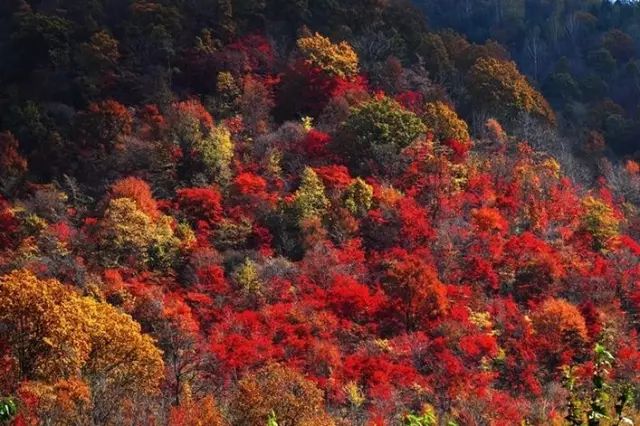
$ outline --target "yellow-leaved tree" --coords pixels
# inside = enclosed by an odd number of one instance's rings
[[[79,407],[84,407],[95,424],[118,424],[121,419],[132,417],[126,410],[125,402],[131,402],[158,392],[164,371],[162,358],[151,337],[142,334],[140,326],[130,317],[109,304],[81,296],[72,289],[55,280],[42,280],[27,270],[18,270],[0,278],[0,330],[6,330],[9,352],[18,370],[17,376],[22,383],[21,390],[37,398],[35,408],[39,417],[52,419],[52,424],[65,424],[71,413],[65,412],[58,402],[61,395],[67,395]],[[86,384],[88,391],[79,391]]]
[[[352,181],[352,182],[345,190],[343,197],[343,203],[346,209],[354,215],[362,217],[370,210],[373,203],[373,187],[365,182],[363,179],[358,177]]]
[[[129,316],[111,305],[84,297],[82,301],[82,309],[90,335],[91,355],[83,367],[82,372],[92,391],[93,406],[93,417],[97,424],[106,424],[113,416],[118,415],[119,407],[113,405],[113,401],[121,401],[151,394],[157,391],[164,374],[164,366],[160,351],[155,346],[152,338],[142,333],[140,325]]]
[[[330,39],[316,32],[313,36],[302,37],[297,40],[297,46],[307,62],[314,66],[318,67],[328,74],[334,76],[345,78],[352,77],[358,73],[358,58],[357,54],[351,46],[346,42],[341,42],[337,44],[332,43]]]
[[[539,92],[533,88],[524,75],[519,72],[514,62],[487,57],[483,57],[478,59],[469,72],[467,78],[467,86],[473,105],[478,109],[496,114],[501,118],[509,120],[514,119],[521,113],[526,113],[539,118],[551,124],[555,124],[555,115],[549,104]]]
[[[28,271],[18,270],[0,278],[0,324],[13,356],[16,360],[19,380],[34,380],[51,381],[57,378],[66,378],[78,374],[90,354],[89,336],[82,313],[79,308],[79,298],[55,280],[41,280]]]
[[[122,197],[110,200],[99,228],[100,254],[106,264],[110,266],[118,265],[123,263],[144,266],[149,264],[156,267],[164,267],[170,264],[178,251],[181,241],[174,233],[172,225],[172,220],[169,216],[161,215],[155,220],[142,210],[134,199]]]
[[[619,234],[620,221],[616,216],[614,210],[606,203],[591,196],[587,196],[582,202],[584,212],[581,219],[581,223],[582,229],[589,233],[593,239],[593,245],[595,249],[600,250],[604,249],[611,240]]]
[[[468,127],[465,121],[459,118],[456,112],[446,104],[440,101],[430,102],[425,105],[424,111],[422,118],[428,129],[438,139],[443,141],[450,140],[455,140],[465,142],[470,139]]]
[[[300,186],[294,195],[294,203],[299,215],[303,219],[307,219],[313,217],[321,217],[326,211],[330,203],[325,194],[325,187],[320,179],[312,168],[308,167],[303,172]]]

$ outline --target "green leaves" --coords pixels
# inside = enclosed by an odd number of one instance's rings
[[[587,416],[589,426],[599,426],[601,420],[609,419],[608,410],[608,403],[611,398],[611,387],[607,382],[609,371],[615,358],[602,343],[596,343],[594,350],[595,366],[596,368],[592,379],[593,387],[593,391],[591,399],[591,407]]]
[[[589,426],[600,426],[604,420],[608,424],[622,424],[628,418],[623,415],[625,408],[633,403],[635,397],[633,386],[629,383],[624,383],[620,385],[610,384],[609,376],[615,357],[603,343],[596,343],[593,350],[594,354],[595,369],[591,381],[592,387],[585,391],[580,386],[571,366],[563,367],[564,387],[568,392],[566,420],[568,424],[578,426],[584,425],[585,416]],[[615,404],[610,403],[615,397]]]
[[[413,414],[409,414],[406,416],[405,423],[406,426],[435,426],[437,423],[437,418],[435,414],[431,409],[425,413],[421,415]]]
[[[428,127],[413,113],[405,109],[394,100],[387,97],[369,101],[356,108],[352,109],[349,117],[341,128],[340,144],[335,147],[341,155],[346,157],[357,172],[366,172],[372,161],[387,172],[394,167],[401,167],[398,162],[398,154],[425,133]]]
[[[272,410],[269,415],[267,423],[267,426],[279,426],[277,422],[276,414],[275,414],[274,410]]]
[[[381,99],[370,101],[353,110],[345,125],[353,134],[357,145],[363,147],[367,145],[392,145],[400,149],[407,147],[426,130],[426,127],[414,113],[406,110],[395,101],[387,97]]]
[[[0,398],[0,423],[8,424],[11,419],[16,415],[17,411],[17,406],[13,398]]]
[[[313,217],[322,217],[330,203],[325,194],[325,190],[324,186],[314,170],[308,167],[303,172],[300,186],[295,195],[294,203],[299,215],[301,219],[307,219]]]
[[[364,217],[371,207],[373,202],[373,187],[369,185],[361,178],[356,178],[346,189],[343,198],[343,205],[354,215]]]
[[[416,414],[410,413],[405,416],[404,426],[435,426],[441,424],[437,415],[432,407],[427,405],[423,410],[422,414]],[[456,422],[452,420],[446,421],[446,426],[459,426]]]

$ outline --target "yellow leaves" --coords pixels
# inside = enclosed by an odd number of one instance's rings
[[[480,312],[470,311],[469,318],[469,322],[475,325],[479,328],[485,330],[492,330],[494,325],[492,319],[490,312]]]
[[[18,364],[20,379],[48,380],[54,377],[69,377],[77,373],[89,355],[90,348],[86,331],[77,325],[84,321],[77,307],[78,298],[55,280],[39,280],[32,273],[25,271],[15,271],[0,278],[0,299],[2,303],[0,310],[0,322],[9,332],[6,337]]]
[[[94,388],[99,388],[101,392],[105,392],[109,388],[116,392],[143,393],[154,393],[158,388],[163,376],[163,363],[160,351],[156,348],[152,339],[148,336],[141,333],[140,325],[130,317],[109,304],[97,302],[89,298],[82,298],[82,309],[87,319],[87,324],[90,330],[91,356],[83,368],[84,373]]]
[[[375,349],[385,353],[391,353],[393,350],[391,343],[388,339],[377,338],[372,341],[372,344]]]
[[[244,292],[249,294],[258,295],[262,292],[262,284],[259,278],[255,262],[254,262],[248,258],[246,258],[242,265],[239,266],[234,275],[235,280]]]
[[[316,32],[314,35],[297,39],[297,45],[306,60],[311,64],[320,68],[328,74],[344,78],[355,76],[358,72],[358,58],[357,54],[349,44],[345,42],[341,42],[337,44],[332,43],[329,38],[323,36]]]
[[[305,116],[301,118],[301,123],[304,129],[308,132],[313,129],[313,118],[309,116]]]
[[[437,138],[444,141],[449,140],[456,140],[462,142],[467,142],[470,138],[467,125],[465,121],[459,118],[455,111],[451,107],[440,101],[436,101],[427,103],[424,108],[424,112],[422,118],[428,129]]]
[[[266,169],[270,176],[280,179],[282,175],[282,154],[279,150],[275,149],[270,151],[266,159]]]
[[[366,402],[366,398],[363,392],[356,382],[350,380],[345,386],[344,384],[343,390],[347,396],[347,398],[352,406],[358,408],[362,406]]]
[[[172,262],[178,254],[182,241],[174,234],[173,225],[174,220],[171,216],[162,215],[155,224],[148,250],[150,258],[150,262],[154,267],[163,268],[170,266]],[[186,240],[182,240],[188,244],[189,240],[195,239],[190,229],[183,224],[181,231]]]
[[[344,205],[353,215],[360,216],[364,216],[371,208],[373,200],[373,187],[360,178],[356,178],[345,190],[343,201]]]
[[[106,211],[104,219],[101,225],[102,231],[102,239],[112,256],[113,262],[116,263],[121,259],[128,255],[133,255],[141,258],[141,260],[146,261],[146,249],[150,243],[153,227],[151,218],[138,208],[135,201],[129,198],[118,198],[110,201]]]
[[[141,266],[149,263],[161,267],[167,266],[177,252],[181,242],[175,235],[173,229],[173,219],[167,216],[161,216],[155,221],[141,210],[133,199],[127,198],[117,198],[110,201],[100,225],[100,235],[102,254],[109,264],[116,265],[132,259]],[[189,239],[189,234],[185,231],[184,237]]]
[[[19,379],[42,382],[31,387],[43,394],[52,395],[53,402],[45,404],[44,409],[60,411],[61,395],[69,400],[64,404],[79,404],[88,398],[89,390],[79,385],[74,387],[73,383],[89,383],[93,401],[107,398],[114,399],[157,391],[163,376],[164,367],[160,352],[150,337],[141,333],[140,325],[130,317],[108,304],[100,302],[88,297],[82,297],[55,280],[41,280],[28,271],[15,271],[0,278],[0,327],[8,329],[7,338],[11,353],[17,361]]]
[[[236,92],[239,90],[236,83],[232,73],[225,71],[218,73],[216,80],[216,87],[217,91],[222,92]]]
[[[325,194],[325,187],[313,169],[307,166],[302,175],[302,179],[300,187],[295,194],[294,204],[302,220],[303,219],[308,219],[312,217],[321,217],[329,206],[330,203]]]
[[[217,183],[224,184],[228,181],[231,175],[230,164],[233,158],[235,145],[232,141],[230,130],[223,126],[217,126],[212,130],[208,136],[198,139],[194,143],[194,147],[199,153],[208,173]]]
[[[37,234],[42,231],[47,227],[47,221],[37,215],[32,213],[26,216],[24,222],[25,227],[30,234]]]
[[[543,96],[532,87],[527,80],[518,70],[514,62],[487,57],[479,58],[470,70],[468,75],[469,91],[475,104],[496,112],[509,119],[515,118],[519,112],[524,112],[541,118],[552,124],[555,124],[555,114]]]
[[[469,178],[469,168],[464,164],[450,164],[451,177],[452,189],[455,192],[463,190],[466,186],[468,182]]]
[[[86,60],[88,64],[100,69],[106,66],[116,64],[120,57],[119,50],[119,42],[107,32],[103,30],[93,34],[90,39],[90,43],[84,43],[82,46],[84,52],[87,56]]]
[[[605,203],[593,197],[589,196],[582,201],[584,212],[581,218],[581,225],[583,229],[592,235],[594,242],[594,248],[601,250],[605,248],[610,240],[619,234],[620,221],[616,216],[613,209]]]
[[[542,167],[547,171],[554,177],[556,178],[556,179],[560,177],[561,173],[561,167],[559,163],[555,158],[549,157],[542,163]]]

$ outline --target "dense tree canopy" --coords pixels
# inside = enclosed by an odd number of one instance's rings
[[[384,1],[198,0],[0,0],[0,424],[221,426],[232,425],[604,425],[640,422],[640,167],[638,163],[640,73],[637,2],[517,0]]]
[[[515,118],[520,113],[528,113],[551,122],[555,121],[554,113],[546,101],[526,80],[518,71],[515,63],[489,58],[480,58],[469,71],[468,79],[469,89],[472,104],[480,111],[486,110],[498,115],[498,117],[510,120]]]

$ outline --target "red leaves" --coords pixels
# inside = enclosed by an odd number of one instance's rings
[[[317,116],[332,98],[355,99],[366,97],[368,85],[366,79],[360,75],[354,78],[344,78],[327,74],[321,68],[317,67],[301,58],[295,61],[289,68],[283,77],[277,91],[277,108],[282,116],[287,118],[295,115],[306,114]]]
[[[9,132],[2,132],[0,135],[0,177],[19,176],[27,171],[27,160],[21,156],[18,150],[19,145],[17,139]]]
[[[368,287],[347,276],[340,275],[336,277],[327,292],[327,303],[334,311],[339,316],[360,322],[372,320],[384,302],[384,296],[378,292],[374,292]]]
[[[413,91],[407,91],[397,95],[394,99],[407,109],[419,115],[422,112],[424,104],[424,97],[421,93]]]
[[[426,245],[430,239],[434,236],[434,231],[429,221],[427,211],[411,198],[406,197],[400,200],[397,207],[401,222],[401,236],[404,242],[405,247],[422,245]]]
[[[332,97],[344,97],[362,95],[366,96],[368,91],[368,82],[364,76],[357,76],[354,78],[346,79],[344,78],[336,77],[333,83],[333,87],[331,93]]]
[[[339,189],[343,189],[352,183],[352,179],[346,166],[332,165],[318,167],[313,169],[326,187],[332,189],[334,188]]]
[[[631,331],[628,339],[623,339],[618,350],[616,355],[617,369],[615,373],[621,381],[622,380],[636,382],[640,377],[640,351],[636,342],[638,338],[637,331]]]
[[[245,36],[226,46],[223,52],[223,57],[225,54],[228,58],[239,55],[242,56],[244,67],[243,72],[252,72],[263,73],[273,68],[275,58],[275,54],[272,46],[266,37],[258,34],[254,34]]]
[[[430,319],[436,318],[444,313],[447,308],[446,288],[439,280],[434,268],[424,263],[416,256],[407,254],[399,258],[390,260],[383,283],[386,292],[391,299],[390,303],[398,313],[408,332],[413,331]]]
[[[193,224],[203,220],[207,225],[213,225],[220,221],[222,217],[222,197],[218,190],[212,187],[205,188],[187,188],[181,189],[176,192],[176,200],[178,207],[181,211]]]
[[[320,69],[309,64],[304,59],[300,59],[291,65],[281,82],[277,90],[276,97],[276,107],[280,112],[283,117],[291,117],[295,114],[308,114],[315,116],[320,113],[329,100],[334,87],[335,79],[327,75]]]
[[[363,225],[363,232],[368,242],[376,244],[376,248],[384,248],[401,247],[407,249],[413,249],[419,247],[426,247],[435,234],[430,222],[427,210],[412,197],[398,197],[385,202],[381,208],[369,211]]]
[[[10,209],[10,204],[0,196],[0,250],[7,248],[15,244],[14,238],[15,234],[18,230],[19,223]]]
[[[479,360],[483,357],[493,357],[497,355],[498,351],[498,346],[495,337],[485,334],[477,334],[462,337],[460,341],[459,346],[465,355],[473,359]]]
[[[307,134],[301,144],[301,151],[310,158],[319,158],[327,156],[329,153],[328,146],[331,141],[331,138],[328,134],[312,129]]]
[[[127,177],[129,178],[120,179],[111,186],[109,194],[110,199],[125,198],[129,198],[135,201],[138,208],[151,218],[156,219],[159,214],[158,208],[149,186],[144,180],[134,177]]]
[[[344,361],[344,374],[347,379],[360,381],[366,388],[368,394],[372,399],[387,400],[391,398],[394,390],[397,388],[410,386],[414,384],[418,384],[423,381],[420,377],[415,369],[409,365],[403,360],[399,362],[394,362],[389,355],[381,355],[361,353],[346,357]]]
[[[325,391],[333,413],[345,413],[344,423],[396,424],[406,410],[426,401],[456,417],[459,423],[519,424],[546,403],[554,411],[560,364],[573,363],[585,380],[593,373],[591,347],[606,327],[611,330],[616,361],[610,376],[638,385],[640,358],[634,327],[640,318],[640,282],[638,222],[629,203],[613,185],[602,181],[599,193],[621,228],[602,252],[595,251],[580,233],[582,191],[563,175],[559,163],[506,135],[495,120],[489,122],[485,136],[473,143],[458,135],[430,129],[436,136],[412,141],[378,174],[356,165],[369,160],[356,149],[351,170],[335,152],[345,135],[336,130],[352,108],[373,97],[384,101],[384,93],[370,94],[366,77],[339,78],[301,61],[291,64],[285,74],[273,76],[280,65],[267,38],[253,35],[220,47],[203,32],[198,47],[190,50],[177,78],[198,78],[204,94],[160,109],[154,105],[126,107],[113,100],[97,101],[77,116],[79,135],[90,157],[107,150],[115,164],[105,201],[127,197],[157,225],[166,219],[168,245],[155,240],[143,252],[153,257],[175,250],[175,259],[160,268],[149,262],[145,273],[123,267],[126,257],[105,271],[102,261],[107,253],[96,236],[102,222],[94,219],[105,207],[84,202],[84,188],[91,197],[101,189],[59,181],[65,193],[35,191],[28,185],[17,189],[19,201],[0,199],[0,271],[24,264],[40,273],[68,277],[86,284],[77,290],[105,300],[132,315],[164,351],[167,370],[164,398],[193,383],[194,401],[174,408],[172,421],[186,423],[204,388],[216,388],[216,398],[226,398],[244,374],[275,361],[302,374]],[[223,117],[237,150],[223,180],[206,177],[195,153],[202,153],[218,140],[209,136],[216,125],[208,109]],[[323,185],[315,194],[326,198],[320,217],[302,222],[292,207],[303,168],[312,168]],[[30,176],[14,136],[0,132],[0,179]],[[398,81],[396,87],[385,85],[403,107],[425,118],[425,96],[417,91],[402,91],[421,82]],[[17,368],[0,341],[0,376],[15,377]],[[135,170],[142,149],[153,145],[148,170]],[[170,198],[156,201],[150,186],[143,178],[121,176],[129,171],[152,182],[156,192]],[[636,180],[639,166],[630,163],[620,177]],[[279,93],[278,117],[271,117],[273,89]],[[290,119],[296,120],[270,133],[272,124]],[[393,65],[402,78],[401,63]],[[227,96],[220,105],[224,83]],[[220,186],[205,186],[214,179]]]
[[[152,104],[144,106],[138,114],[141,122],[139,132],[144,139],[159,139],[164,131],[166,130],[167,126],[166,120],[156,105]]]
[[[216,265],[206,265],[196,270],[197,281],[198,280],[197,286],[198,290],[211,296],[219,296],[228,294],[230,290],[230,286],[225,277],[223,268]]]
[[[507,229],[508,224],[499,211],[498,209],[485,207],[472,211],[473,222],[479,232],[496,231],[501,232]]]
[[[212,129],[214,126],[213,118],[203,105],[197,99],[192,99],[179,102],[173,104],[173,108],[178,115],[183,115],[195,119],[203,129]]]
[[[263,315],[257,312],[246,311],[234,314],[231,318],[219,325],[212,331],[210,339],[210,349],[212,353],[222,365],[221,371],[231,374],[235,371],[256,366],[265,361],[277,359],[281,352],[272,344],[268,323]]]
[[[185,332],[196,334],[200,332],[199,325],[191,308],[178,293],[168,293],[164,295],[163,302],[163,310],[162,315],[168,320],[172,322]]]
[[[245,172],[237,175],[234,181],[234,185],[236,189],[240,194],[245,195],[256,195],[260,196],[266,191],[267,187],[267,183],[265,179],[260,176],[253,173]]]
[[[443,142],[452,150],[454,155],[453,158],[454,162],[458,163],[462,163],[466,160],[471,149],[471,143],[467,141],[461,141],[454,139],[449,139]]]
[[[513,237],[507,242],[504,249],[505,257],[503,263],[515,274],[514,293],[517,299],[526,300],[542,296],[551,292],[565,273],[564,269],[557,252],[545,242],[537,238],[534,234],[526,232],[518,236]]]
[[[557,366],[571,362],[573,356],[583,350],[588,340],[588,334],[585,320],[578,308],[562,299],[546,299],[534,313],[532,323],[538,335],[537,349],[544,353],[549,361]]]
[[[114,100],[107,100],[91,103],[86,111],[81,116],[81,120],[80,125],[85,137],[85,143],[91,144],[96,142],[103,145],[107,150],[112,149],[114,145],[120,142],[122,137],[130,134],[132,130],[132,125],[133,119],[128,109],[120,103]]]

